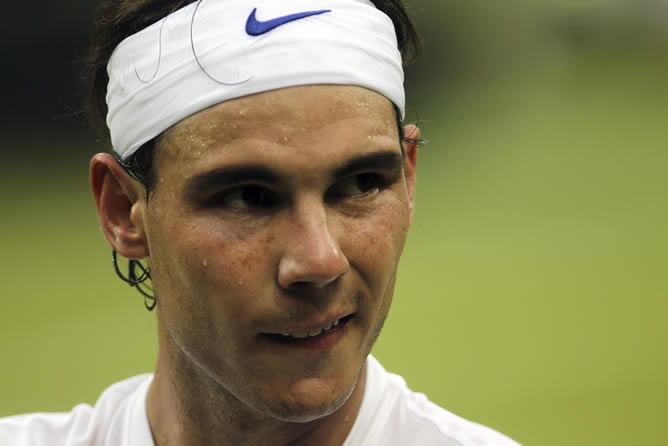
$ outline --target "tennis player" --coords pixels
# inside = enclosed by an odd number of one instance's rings
[[[420,130],[414,125],[402,125],[405,107],[402,65],[419,49],[416,34],[400,0],[120,0],[104,2],[93,40],[91,60],[92,109],[105,115],[113,153],[96,155],[91,161],[90,176],[101,226],[113,252],[115,271],[144,294],[146,307],[157,310],[160,349],[155,372],[116,383],[103,392],[94,407],[81,404],[68,413],[23,415],[0,420],[0,444],[10,446],[316,445],[377,446],[438,445],[448,446],[517,445],[502,434],[454,415],[409,389],[401,377],[387,372],[370,353],[390,308],[398,264],[413,214]]]

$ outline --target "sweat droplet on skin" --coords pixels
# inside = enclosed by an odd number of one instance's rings
[[[208,265],[208,261],[209,260],[205,259],[202,262],[202,266],[206,268]]]

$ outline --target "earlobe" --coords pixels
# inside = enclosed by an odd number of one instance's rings
[[[413,216],[415,202],[416,182],[416,174],[418,151],[421,141],[421,133],[419,128],[413,124],[409,124],[404,127],[404,139],[402,143],[404,151],[404,169],[410,210],[411,224]]]
[[[133,179],[127,173],[111,155],[103,153],[93,156],[90,165],[90,180],[101,227],[110,246],[121,255],[129,259],[144,259],[148,254],[144,225],[145,201],[141,186]]]

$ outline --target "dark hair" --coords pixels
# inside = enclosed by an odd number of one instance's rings
[[[109,131],[105,123],[107,111],[106,97],[108,80],[107,65],[114,50],[119,43],[126,38],[157,22],[173,12],[198,0],[102,0],[91,41],[88,59],[86,77],[88,93],[87,108],[92,124],[102,139],[109,140]],[[398,41],[398,46],[405,64],[414,60],[421,52],[420,40],[401,0],[371,0],[378,9],[386,14],[393,21]],[[159,137],[146,143],[128,159],[119,162],[131,176],[143,184],[148,193],[153,185],[153,163],[154,153],[159,144]],[[403,138],[403,126],[399,125],[400,138]]]

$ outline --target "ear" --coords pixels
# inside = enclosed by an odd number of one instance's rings
[[[416,172],[418,153],[419,142],[421,138],[421,133],[419,128],[413,124],[409,124],[404,127],[404,132],[405,138],[402,142],[404,153],[404,171],[409,202],[411,222],[412,223],[415,202],[416,182]]]
[[[90,181],[96,204],[99,221],[105,237],[114,250],[124,257],[139,260],[148,256],[148,246],[145,233],[144,220],[146,205],[143,188],[138,182],[131,178],[114,157],[109,154],[102,153],[94,156],[90,164]]]

